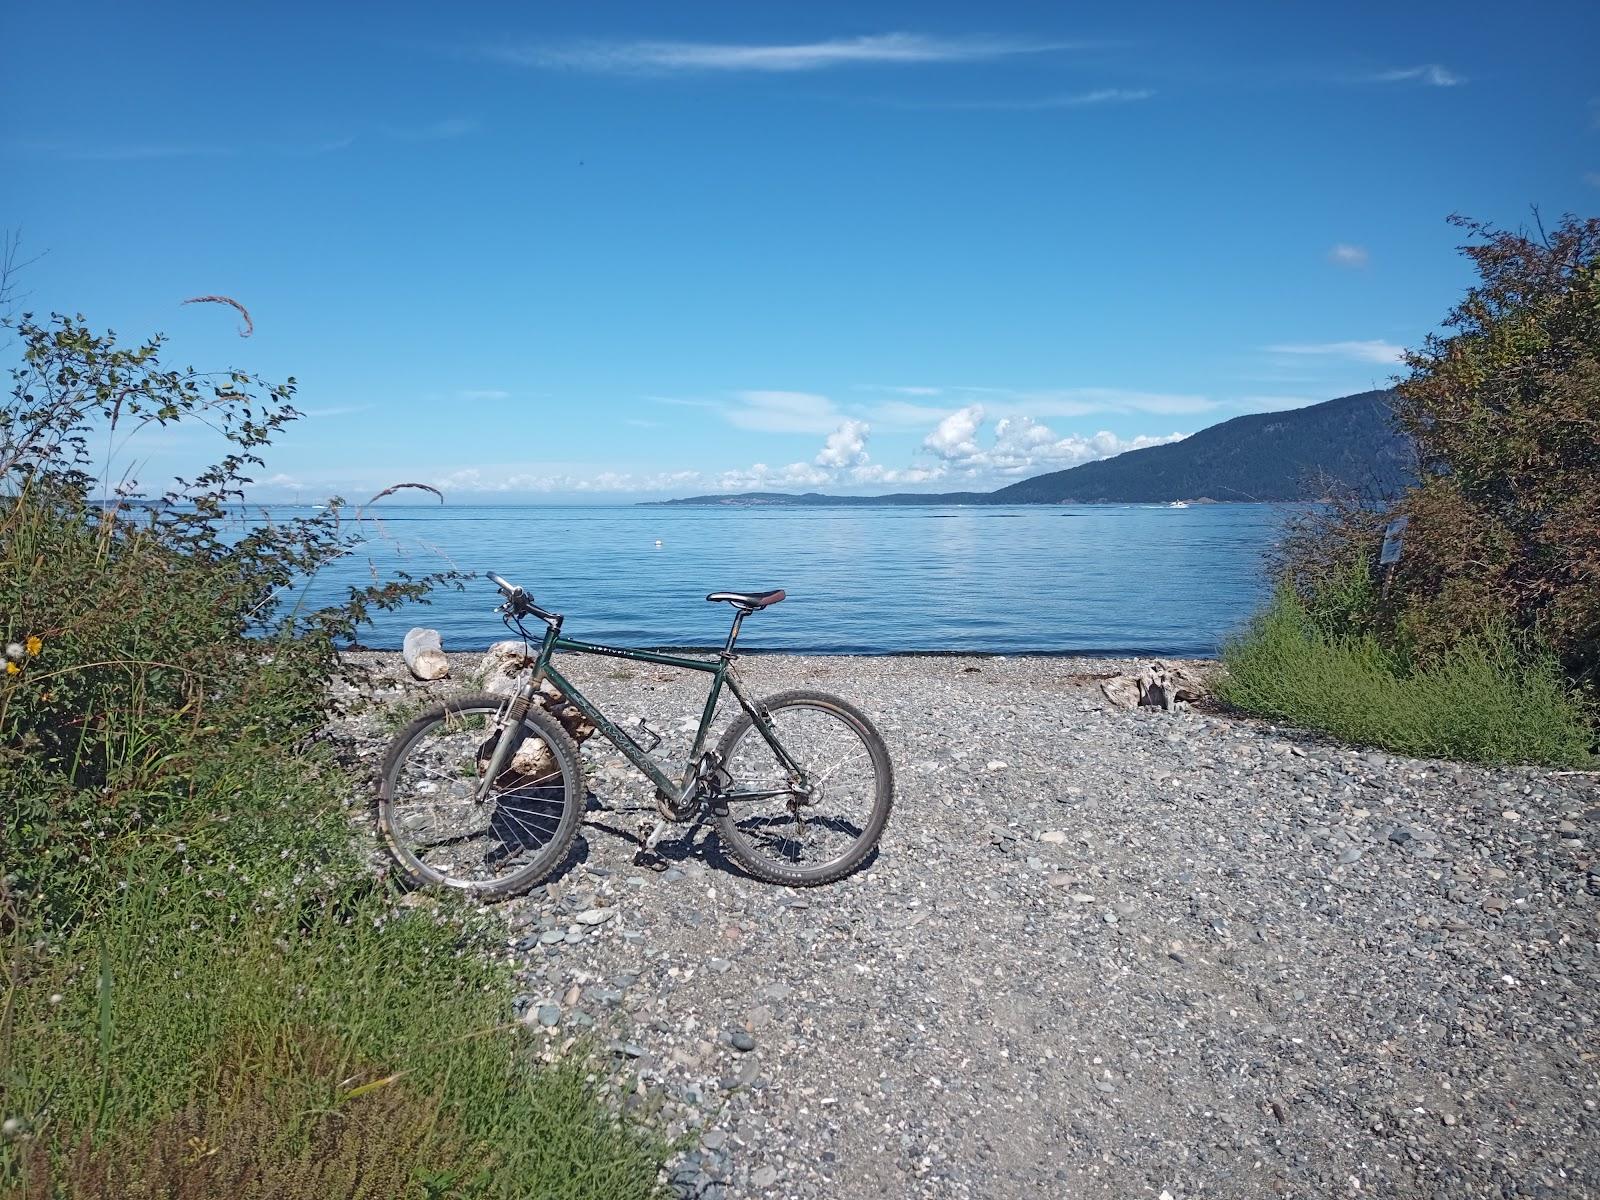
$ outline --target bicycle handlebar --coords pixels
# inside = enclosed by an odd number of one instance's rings
[[[530,594],[522,587],[514,584],[492,571],[488,571],[484,574],[507,598],[507,607],[515,616],[532,615],[547,621],[561,619],[555,614],[551,613],[537,605]]]

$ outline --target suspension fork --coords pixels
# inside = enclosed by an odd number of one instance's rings
[[[538,680],[534,679],[521,686],[511,696],[499,719],[494,746],[485,772],[476,789],[475,802],[481,805],[488,799],[494,785],[514,753],[512,731],[517,729],[529,711]]]

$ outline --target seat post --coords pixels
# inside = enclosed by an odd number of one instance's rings
[[[724,657],[732,657],[734,646],[743,620],[749,610],[738,607],[722,653]]]

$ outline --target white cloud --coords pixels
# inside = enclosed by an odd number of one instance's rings
[[[764,432],[795,433],[828,433],[837,426],[841,418],[832,400],[825,396],[809,393],[786,391],[761,390],[738,392],[737,403],[724,409],[725,418],[738,428]]]
[[[375,406],[371,404],[360,404],[328,407],[324,408],[310,408],[298,410],[301,416],[312,418],[325,418],[359,414],[371,411]]]
[[[650,472],[606,472],[584,473],[553,465],[548,467],[533,464],[519,467],[464,468],[438,475],[430,481],[449,496],[453,493],[486,494],[522,493],[555,494],[578,492],[660,492],[705,486],[704,476],[697,470]]]
[[[1404,351],[1403,347],[1381,340],[1351,341],[1304,344],[1277,344],[1266,347],[1269,352],[1281,354],[1337,357],[1378,364],[1396,364],[1402,361]]]
[[[901,431],[919,431],[927,428],[950,414],[953,409],[912,403],[900,400],[888,400],[871,405],[866,408],[866,415],[875,427]]]
[[[988,475],[1014,477],[1073,466],[1141,448],[1180,440],[1185,434],[1158,436],[1141,435],[1127,440],[1105,430],[1091,436],[1071,435],[1061,436],[1042,423],[1026,415],[1006,416],[996,422],[993,443],[985,448],[978,443],[977,434],[985,418],[982,406],[970,406],[946,418],[923,442],[925,448],[941,458],[952,471],[969,477]]]
[[[719,72],[802,72],[854,65],[988,61],[1008,56],[1078,48],[1083,44],[997,37],[942,37],[910,33],[890,33],[801,43],[757,44],[674,41],[591,42],[559,44],[485,47],[484,56],[521,66],[617,73]]]
[[[1346,243],[1337,243],[1329,250],[1327,256],[1330,262],[1343,267],[1358,268],[1367,266],[1369,261],[1369,252],[1365,247]]]
[[[1060,435],[1028,414],[1007,414],[997,419],[988,445],[979,437],[987,416],[984,405],[974,404],[943,414],[921,443],[925,459],[896,468],[872,461],[868,449],[870,425],[854,417],[837,418],[813,460],[774,466],[764,462],[707,475],[693,470],[670,472],[586,472],[561,464],[529,464],[488,468],[468,467],[436,475],[432,482],[446,492],[507,493],[691,492],[698,489],[734,492],[925,484],[946,479],[959,480],[969,487],[1072,466],[1136,449],[1179,440],[1185,434],[1124,438],[1104,430],[1092,435]],[[805,393],[752,393],[770,401],[766,408],[756,405],[755,411],[778,413],[780,422],[813,419],[826,399]]]
[[[904,468],[886,468],[880,464],[865,463],[849,472],[852,482],[870,484],[920,484],[938,480],[945,476],[947,469],[942,463],[925,466],[912,466]]]
[[[1149,89],[1102,88],[1084,92],[1028,98],[956,100],[896,101],[894,107],[922,111],[976,111],[1017,112],[1044,111],[1132,103],[1152,98],[1156,93]]]
[[[860,465],[867,463],[866,442],[869,427],[865,422],[847,418],[828,438],[814,461],[820,467],[836,469]]]
[[[856,390],[916,397],[930,397],[940,395],[945,389],[931,386],[894,386],[857,384]]]
[[[455,399],[463,401],[477,401],[500,400],[508,399],[512,395],[509,391],[498,389],[467,389],[455,392]]]
[[[780,468],[772,468],[758,462],[748,469],[724,471],[715,484],[720,490],[729,491],[775,490],[794,487],[817,487],[834,481],[832,473],[811,464],[796,462]]]
[[[875,423],[901,428],[914,428],[949,415],[957,408],[980,404],[993,416],[1022,415],[1053,417],[1079,417],[1102,413],[1143,413],[1165,415],[1204,413],[1219,407],[1219,401],[1202,394],[1150,392],[1128,389],[1092,387],[1029,389],[964,385],[919,389],[919,394],[939,395],[951,401],[948,407],[918,405],[895,399],[870,406],[866,412]],[[871,389],[892,394],[906,394],[910,389],[886,387]]]
[[[1442,87],[1458,86],[1467,82],[1465,78],[1452,72],[1439,64],[1424,64],[1412,67],[1392,69],[1375,74],[1368,77],[1369,82],[1419,82],[1429,86]]]
[[[970,405],[946,416],[923,440],[923,447],[947,461],[968,460],[980,452],[974,440],[977,431],[985,419],[985,413],[982,405]]]

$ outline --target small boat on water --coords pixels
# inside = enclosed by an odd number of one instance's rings
[[[1177,500],[1167,504],[1166,508],[1185,509],[1189,507],[1189,504],[1185,501],[1181,500]]]

